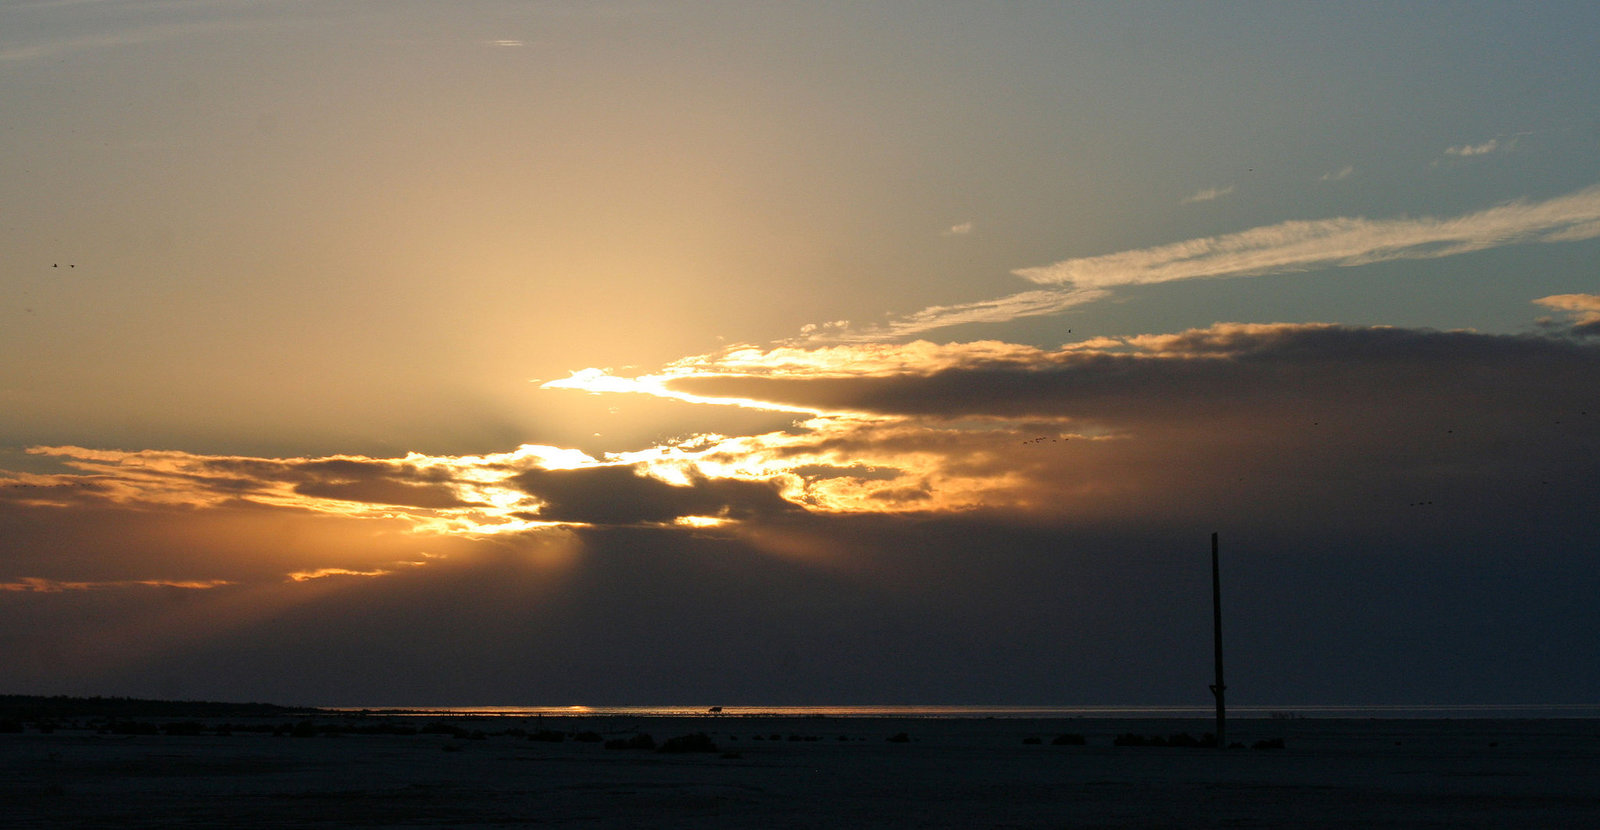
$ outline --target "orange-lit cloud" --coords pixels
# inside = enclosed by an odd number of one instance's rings
[[[198,665],[221,660],[212,639],[237,652],[284,643],[344,643],[327,660],[329,678],[355,671],[388,678],[386,658],[362,651],[375,637],[414,660],[466,651],[487,677],[545,677],[615,679],[617,657],[648,643],[691,657],[640,620],[669,620],[673,643],[712,638],[777,677],[800,658],[824,665],[859,642],[896,644],[912,622],[930,638],[925,658],[936,662],[952,642],[1026,631],[1097,630],[1132,624],[1125,603],[1159,595],[1172,577],[1160,552],[1222,524],[1235,536],[1305,539],[1331,534],[1377,558],[1503,546],[1544,551],[1584,538],[1598,478],[1600,347],[1579,339],[1307,324],[1222,324],[1187,331],[1102,339],[1051,349],[997,342],[748,347],[676,361],[649,388],[810,413],[783,429],[687,436],[601,456],[534,444],[487,455],[283,458],[39,448],[74,472],[9,476],[0,488],[0,509],[13,551],[0,570],[0,615],[58,620],[50,647],[26,654],[29,676],[58,673],[63,649],[83,678],[134,671],[161,658],[147,642],[184,643]],[[104,648],[74,614],[97,596],[138,610],[137,623]],[[1548,299],[1548,307],[1584,311],[1589,299]],[[488,645],[501,639],[524,644],[513,660]],[[1298,563],[1333,554],[1285,549]],[[829,642],[832,652],[808,656],[807,642]],[[304,630],[279,631],[276,620],[299,620]],[[739,640],[749,621],[770,626]]]
[[[132,587],[158,587],[197,590],[203,590],[234,584],[228,580],[134,580],[91,582],[73,582],[29,577],[25,577],[15,581],[0,583],[0,591],[50,593],[57,593],[65,591],[82,591]]]
[[[1538,298],[1535,302],[1546,307],[1566,313],[1571,319],[1574,332],[1580,334],[1600,334],[1600,295],[1590,294],[1563,294]]]
[[[1594,350],[1557,340],[1313,324],[1221,324],[1185,332],[1102,339],[1052,350],[998,342],[875,344],[740,349],[678,361],[641,384],[607,374],[594,375],[589,391],[668,393],[694,399],[812,413],[784,430],[750,435],[698,435],[600,458],[538,445],[487,455],[271,459],[99,451],[68,447],[37,448],[88,474],[92,488],[70,489],[67,476],[30,479],[41,492],[104,500],[202,508],[244,502],[352,518],[392,520],[425,534],[485,536],[564,526],[702,526],[770,521],[799,512],[826,514],[1018,511],[1049,515],[1117,511],[1116,500],[1175,486],[1158,459],[1178,453],[1200,459],[1224,447],[1252,446],[1251,469],[1272,465],[1260,454],[1325,460],[1323,438],[1338,436],[1345,453],[1430,431],[1415,416],[1470,400],[1473,413],[1452,445],[1504,434],[1534,396],[1577,410],[1579,404],[1550,391],[1552,377],[1577,390],[1593,372]],[[379,575],[384,569],[329,565],[302,572]],[[1493,376],[1493,368],[1508,360],[1532,367],[1510,378]],[[1580,300],[1551,299],[1549,306],[1587,308]],[[1219,470],[1240,466],[1219,458]]]

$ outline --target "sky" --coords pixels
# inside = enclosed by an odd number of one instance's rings
[[[6,693],[116,695],[334,705],[1211,704],[1210,533],[1219,533],[1230,704],[1578,704],[1598,701],[1600,391],[1600,7],[1581,2],[1524,4],[455,2],[342,0],[16,0],[0,5],[0,643]]]

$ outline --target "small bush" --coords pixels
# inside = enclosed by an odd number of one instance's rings
[[[908,743],[912,740],[906,732],[901,732],[890,736],[885,740],[892,743]]]
[[[577,733],[573,737],[574,741],[582,743],[599,743],[603,740],[601,735],[592,731],[585,731]]]
[[[541,729],[527,735],[527,739],[531,741],[556,743],[560,743],[564,741],[566,737],[565,733],[556,730],[546,729]]]

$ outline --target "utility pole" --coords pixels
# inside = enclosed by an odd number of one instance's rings
[[[1225,688],[1223,669],[1222,630],[1220,579],[1218,552],[1218,534],[1214,532],[1211,535],[1211,549],[1213,610],[1215,683],[1210,687],[1216,701],[1216,723],[1215,734],[1217,747],[1223,749],[1227,748],[1226,733]]]

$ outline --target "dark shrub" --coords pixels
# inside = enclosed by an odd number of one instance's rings
[[[603,740],[601,735],[592,731],[582,731],[573,736],[574,741],[582,743],[599,743]]]
[[[886,740],[892,743],[908,743],[911,739],[908,734],[904,732],[900,732],[888,737]]]
[[[1043,743],[1041,738],[1034,736],[1024,737],[1022,741],[1023,745],[1040,745]]]
[[[658,751],[668,753],[709,752],[717,752],[717,747],[710,737],[703,732],[669,738],[661,745]]]
[[[1085,735],[1073,733],[1059,735],[1051,741],[1052,745],[1061,746],[1081,746],[1086,745]]]
[[[563,742],[566,737],[565,733],[556,730],[542,729],[527,735],[527,739],[531,741],[559,743]]]
[[[289,733],[293,737],[314,737],[317,733],[317,728],[314,722],[306,720],[295,724]]]

